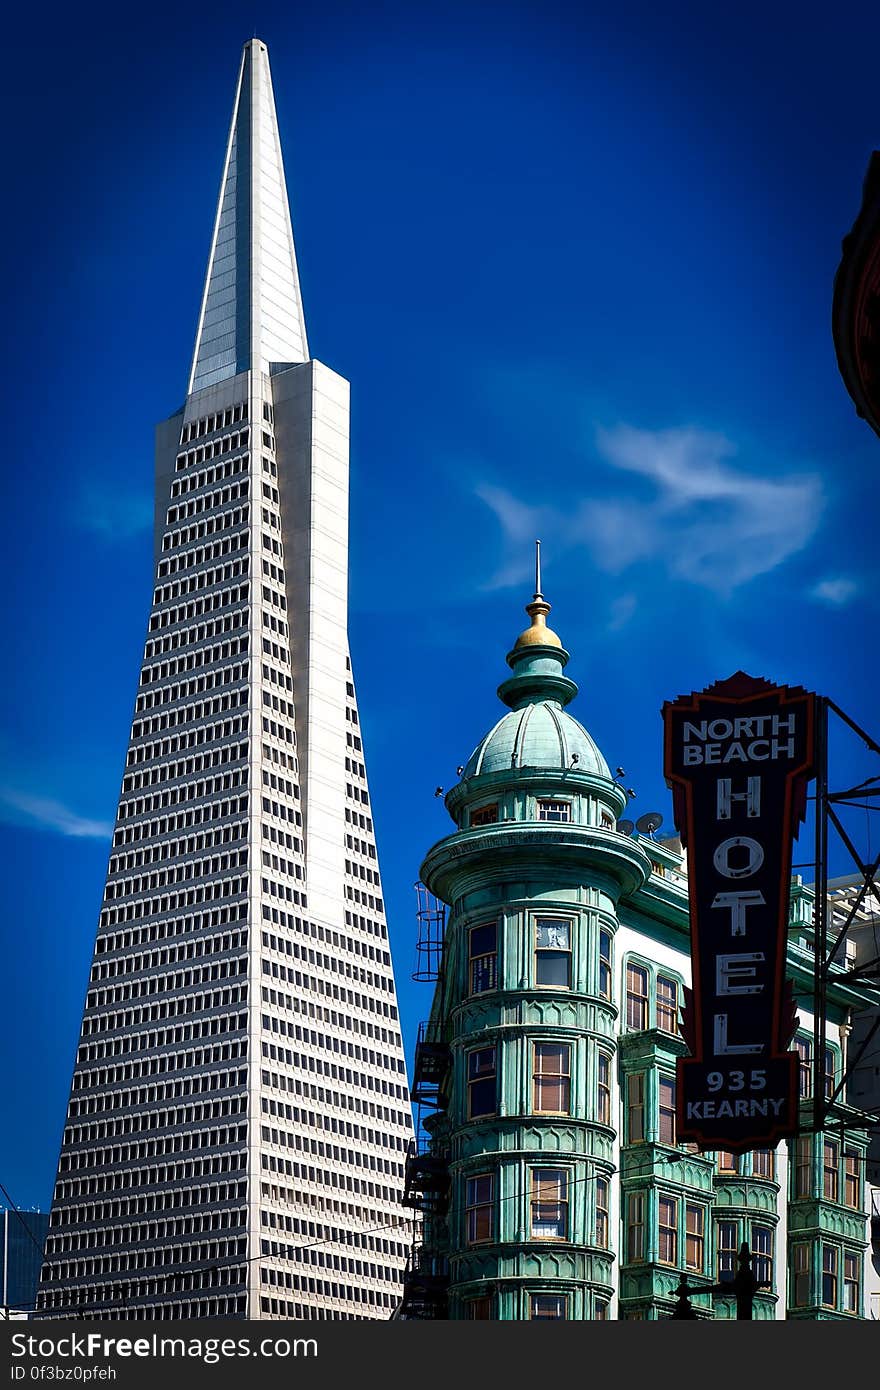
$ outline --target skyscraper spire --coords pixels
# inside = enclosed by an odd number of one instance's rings
[[[242,56],[188,389],[190,393],[250,369],[269,374],[276,366],[307,362],[309,355],[267,48],[256,38],[245,44]]]

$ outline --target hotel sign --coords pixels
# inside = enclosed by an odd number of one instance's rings
[[[797,1129],[797,1054],[787,1050],[796,1022],[785,970],[793,838],[804,815],[807,783],[814,769],[815,696],[797,687],[775,686],[740,672],[727,680],[664,705],[665,777],[673,792],[674,820],[687,849],[693,981],[684,1006],[683,1031],[692,1056],[677,1060],[678,1136],[710,1149],[740,1150],[771,1145]]]

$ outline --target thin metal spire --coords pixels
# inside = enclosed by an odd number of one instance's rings
[[[540,548],[541,544],[540,540],[536,540],[535,545],[536,549],[535,570],[535,598],[542,597],[541,582],[541,567]]]

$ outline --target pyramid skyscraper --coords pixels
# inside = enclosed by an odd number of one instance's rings
[[[256,38],[243,51],[186,402],[156,433],[155,587],[54,1194],[38,1306],[41,1315],[146,1318],[388,1318],[397,1305],[412,1223],[399,1200],[412,1122],[361,731],[347,637],[349,385],[309,355],[267,51]]]

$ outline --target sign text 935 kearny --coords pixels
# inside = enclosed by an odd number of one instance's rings
[[[787,1050],[796,1022],[785,972],[793,836],[804,816],[806,789],[814,764],[815,696],[798,687],[775,686],[739,672],[727,680],[664,705],[665,778],[673,790],[675,821],[687,849],[693,978],[692,990],[687,992],[682,1029],[692,1055],[678,1060],[678,1132],[706,1148],[735,1150],[771,1145],[797,1128],[796,1054]]]

